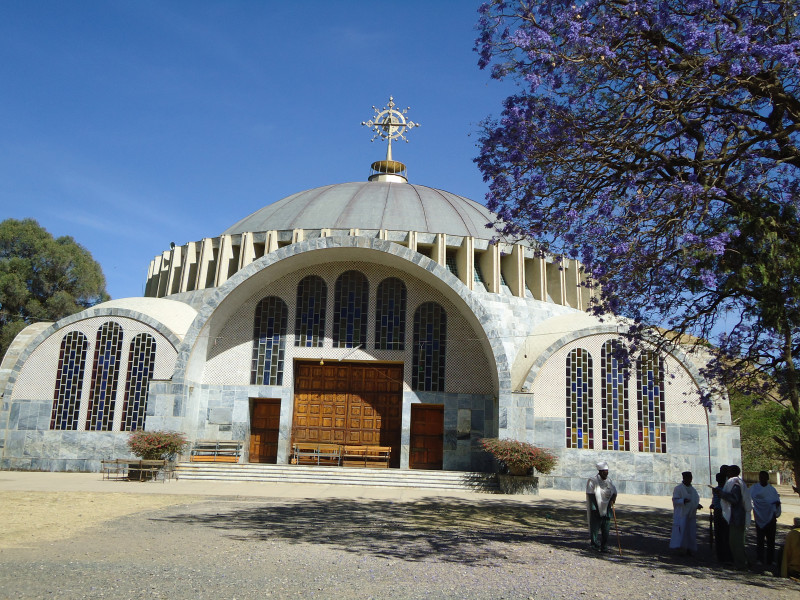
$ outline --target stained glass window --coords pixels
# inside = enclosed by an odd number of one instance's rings
[[[52,411],[50,428],[54,430],[77,430],[85,364],[88,347],[88,340],[83,333],[72,331],[65,335],[61,343],[54,393],[54,402]]]
[[[369,286],[367,278],[360,272],[351,270],[344,273],[336,280],[334,296],[333,342],[336,347],[345,348],[352,348],[366,344],[367,337]]]
[[[405,337],[407,293],[405,284],[399,278],[387,278],[378,285],[376,303],[375,330],[375,349],[398,350],[403,350]]]
[[[117,323],[110,321],[102,324],[97,333],[91,385],[86,424],[86,430],[110,431],[113,425],[115,401],[122,349],[122,327]]]
[[[270,296],[262,299],[255,308],[251,378],[251,385],[283,385],[283,379],[285,352],[285,340],[288,324],[288,311],[286,303],[279,298]]]
[[[134,337],[129,348],[128,365],[121,431],[135,431],[143,428],[145,417],[149,383],[153,376],[156,354],[156,340],[151,334],[141,333]]]
[[[415,390],[428,391],[444,391],[445,379],[446,333],[447,322],[445,309],[435,302],[428,302],[421,305],[416,311],[414,317],[414,339],[412,373],[412,385]]]
[[[566,360],[566,442],[567,448],[585,448],[590,449],[594,447],[593,434],[593,376],[592,357],[586,349],[577,348],[570,351]]]
[[[312,347],[322,347],[324,342],[327,293],[327,286],[322,278],[318,276],[311,275],[304,278],[298,285],[297,292],[295,328],[295,346]]]
[[[666,453],[665,401],[664,378],[664,360],[653,352],[647,351],[637,361],[637,412],[639,428],[639,452],[645,452]]]
[[[602,438],[604,450],[613,450],[630,451],[629,433],[628,386],[629,375],[624,354],[625,350],[619,340],[607,340],[601,348],[601,397],[603,433]]]

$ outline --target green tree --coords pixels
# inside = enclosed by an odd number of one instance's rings
[[[54,321],[109,299],[105,289],[105,278],[101,268],[88,251],[69,236],[63,236],[56,239],[33,219],[8,219],[0,223],[0,357],[4,356],[6,351],[16,335],[29,324],[40,321]]]
[[[741,437],[742,469],[746,471],[775,470],[781,470],[786,461],[782,458],[780,448],[774,438],[781,435],[781,415],[785,409],[782,405],[772,401],[767,401],[739,392],[731,392],[730,397],[731,414],[734,421],[740,428]]]

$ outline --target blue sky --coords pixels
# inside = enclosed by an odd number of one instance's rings
[[[366,180],[371,162],[385,157],[385,144],[370,143],[371,133],[360,125],[388,103],[390,94],[420,127],[409,133],[410,142],[393,145],[394,158],[407,163],[410,182],[444,189],[482,202],[487,188],[473,162],[479,121],[500,111],[502,99],[512,90],[479,70],[473,47],[478,0],[412,0],[390,3],[338,0],[297,2],[176,0],[96,1],[0,0],[0,219],[32,217],[55,236],[70,235],[90,250],[103,269],[112,298],[142,295],[148,262],[170,245],[215,236],[245,215],[295,192],[327,184]]]

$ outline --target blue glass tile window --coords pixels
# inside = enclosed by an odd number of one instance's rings
[[[639,429],[639,452],[645,452],[666,453],[665,393],[664,386],[664,360],[653,352],[646,351],[637,360],[637,413]]]
[[[369,289],[369,284],[366,276],[357,271],[352,270],[344,272],[335,282],[334,301],[333,342],[335,347],[346,348],[352,348],[366,344],[367,336]]]
[[[287,334],[288,322],[288,309],[286,304],[282,299],[271,296],[262,299],[256,306],[254,320],[253,346],[251,376],[251,385],[282,385],[283,380],[285,353],[285,338]]]
[[[129,347],[128,368],[123,409],[123,416],[120,431],[133,431],[142,429],[144,425],[149,382],[152,379],[156,356],[156,340],[151,334],[141,333],[134,337]]]
[[[122,349],[122,327],[117,323],[110,321],[100,326],[97,332],[92,378],[86,424],[86,430],[111,431],[114,417],[115,402]]]
[[[582,348],[577,348],[570,351],[566,360],[566,448],[589,449],[594,448],[593,431],[593,375],[592,358],[588,351]]]
[[[407,292],[405,284],[399,278],[387,278],[378,285],[376,303],[375,332],[375,348],[385,350],[404,350],[406,320]]]
[[[295,346],[308,347],[322,347],[324,342],[327,295],[327,286],[322,277],[311,275],[304,278],[298,285],[297,292],[295,328]]]
[[[83,333],[74,331],[66,334],[62,340],[59,354],[58,371],[56,377],[54,395],[54,402],[51,417],[50,430],[77,430],[78,426],[80,403],[85,365],[88,348],[88,340]]]
[[[447,316],[444,307],[434,302],[428,302],[421,305],[416,311],[414,317],[414,340],[412,370],[412,386],[414,390],[429,391],[444,391],[445,385],[445,368]]]
[[[601,348],[601,398],[603,433],[602,439],[604,450],[630,451],[630,446],[629,434],[630,432],[628,402],[628,387],[629,373],[626,363],[625,349],[618,340],[607,340]]]

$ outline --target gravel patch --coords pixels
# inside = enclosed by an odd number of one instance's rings
[[[529,504],[500,498],[480,501],[448,497],[396,502],[381,500],[315,499],[171,498],[169,505],[122,514],[73,532],[67,539],[41,539],[24,547],[0,547],[0,598],[231,599],[291,598],[346,599],[550,599],[577,598],[630,599],[649,598],[723,600],[744,596],[763,599],[798,598],[800,584],[756,573],[739,573],[718,567],[705,542],[696,558],[675,557],[667,551],[671,511],[640,507],[617,507],[623,556],[613,553],[602,555],[590,552],[582,503],[539,499]],[[105,507],[95,499],[98,515]]]

